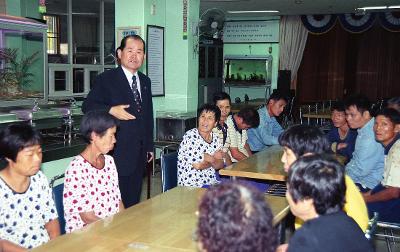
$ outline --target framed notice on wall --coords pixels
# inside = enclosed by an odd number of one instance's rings
[[[224,26],[223,37],[223,43],[268,43],[279,42],[279,19],[276,20],[254,21],[233,21],[225,22]]]
[[[141,27],[137,26],[131,26],[129,27],[117,27],[116,32],[117,30],[117,46],[119,46],[121,41],[125,36],[132,35],[137,35],[141,36]]]
[[[165,96],[164,79],[164,27],[149,25],[147,27],[147,66],[146,71],[148,76],[151,80],[151,84],[152,92],[153,96]]]

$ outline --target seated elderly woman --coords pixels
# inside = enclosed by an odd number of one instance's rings
[[[266,202],[263,194],[257,190],[245,184],[238,183],[226,182],[211,188],[206,192],[201,201],[199,208],[199,215],[197,235],[199,251],[215,252],[224,251],[257,251],[270,252],[275,251],[277,244],[277,235],[272,225],[273,217],[271,211]]]
[[[205,185],[210,185],[218,182],[215,174],[215,170],[222,168],[224,164],[223,159],[224,154],[221,149],[222,147],[218,134],[213,133],[212,131],[219,121],[220,117],[220,109],[214,105],[206,104],[198,109],[198,127],[190,130],[186,132],[179,147],[178,156],[178,185],[184,186],[201,187]]]
[[[0,238],[3,239],[2,244],[4,251],[24,251],[38,246],[56,237],[60,234],[60,230],[57,213],[55,207],[52,197],[52,193],[45,175],[39,170],[41,165],[42,157],[41,141],[40,136],[31,126],[23,124],[19,125],[10,125],[0,131],[0,156],[8,163],[0,171]]]
[[[371,217],[375,211],[379,213],[379,220],[389,222],[400,223],[400,139],[400,114],[396,109],[388,108],[378,113],[375,119],[374,129],[376,140],[382,143],[385,148],[385,162],[383,180],[374,189],[363,194],[365,200]]]
[[[316,251],[373,251],[373,248],[356,222],[342,210],[344,205],[346,188],[344,173],[344,167],[339,164],[333,157],[315,154],[301,157],[291,166],[288,175],[286,196],[292,213],[298,217],[305,221],[304,225],[295,232],[288,245],[288,251],[294,251],[298,252],[305,251],[309,252]]]
[[[116,141],[115,134],[117,129],[118,121],[112,116],[106,112],[96,111],[91,111],[84,115],[80,127],[80,131],[84,138],[89,144],[80,155],[76,156],[69,165],[65,173],[64,190],[64,208],[66,224],[66,232],[71,232],[95,221],[112,215],[124,209],[119,188],[117,172],[113,157],[106,154],[112,150]]]

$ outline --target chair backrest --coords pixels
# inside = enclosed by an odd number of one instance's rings
[[[66,175],[62,174],[57,176],[56,176],[51,179],[50,186],[52,189],[53,198],[58,215],[58,222],[59,220],[61,234],[65,234],[65,221],[64,214],[63,197],[63,193],[64,183],[59,184],[55,187],[54,184],[58,179],[62,179]]]
[[[177,168],[178,154],[177,152],[173,152],[171,153],[165,154],[161,156],[161,166],[162,186],[162,191],[164,192],[177,186]]]

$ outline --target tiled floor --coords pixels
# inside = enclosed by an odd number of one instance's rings
[[[383,252],[390,251],[387,249],[386,242],[382,239],[380,238],[378,241],[377,237],[374,241],[375,242],[376,250],[378,252]],[[392,246],[392,251],[395,252],[399,252],[400,250],[400,240],[397,240],[396,244]],[[394,234],[398,237],[400,237],[400,232],[395,232]],[[377,233],[383,233],[381,229],[380,231],[378,228]]]
[[[159,168],[157,166],[155,176],[152,176],[151,179],[151,185],[150,196],[153,197],[161,193],[162,189],[161,182],[161,173]],[[141,201],[143,201],[147,199],[147,177],[145,177],[143,181],[141,197]]]
[[[152,176],[151,181],[151,197],[153,197],[161,193],[161,174],[158,169],[155,170],[157,171],[155,175],[156,176]],[[386,245],[385,241],[375,239],[374,242],[376,249],[377,252],[384,252],[388,251]],[[147,178],[145,178],[143,184],[142,190],[141,201],[142,201],[147,199]],[[392,249],[393,252],[400,252],[400,240]],[[288,228],[287,232],[286,237],[289,238],[291,234],[289,233],[291,232]],[[398,231],[397,235],[400,236],[400,234]],[[376,231],[380,232],[380,229]]]

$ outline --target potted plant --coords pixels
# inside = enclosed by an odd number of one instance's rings
[[[35,52],[29,56],[18,56],[18,48],[0,48],[0,60],[2,63],[0,69],[0,89],[2,93],[14,96],[22,93],[22,88],[30,86],[33,80],[34,74],[28,71],[30,67],[38,58],[39,51]]]

